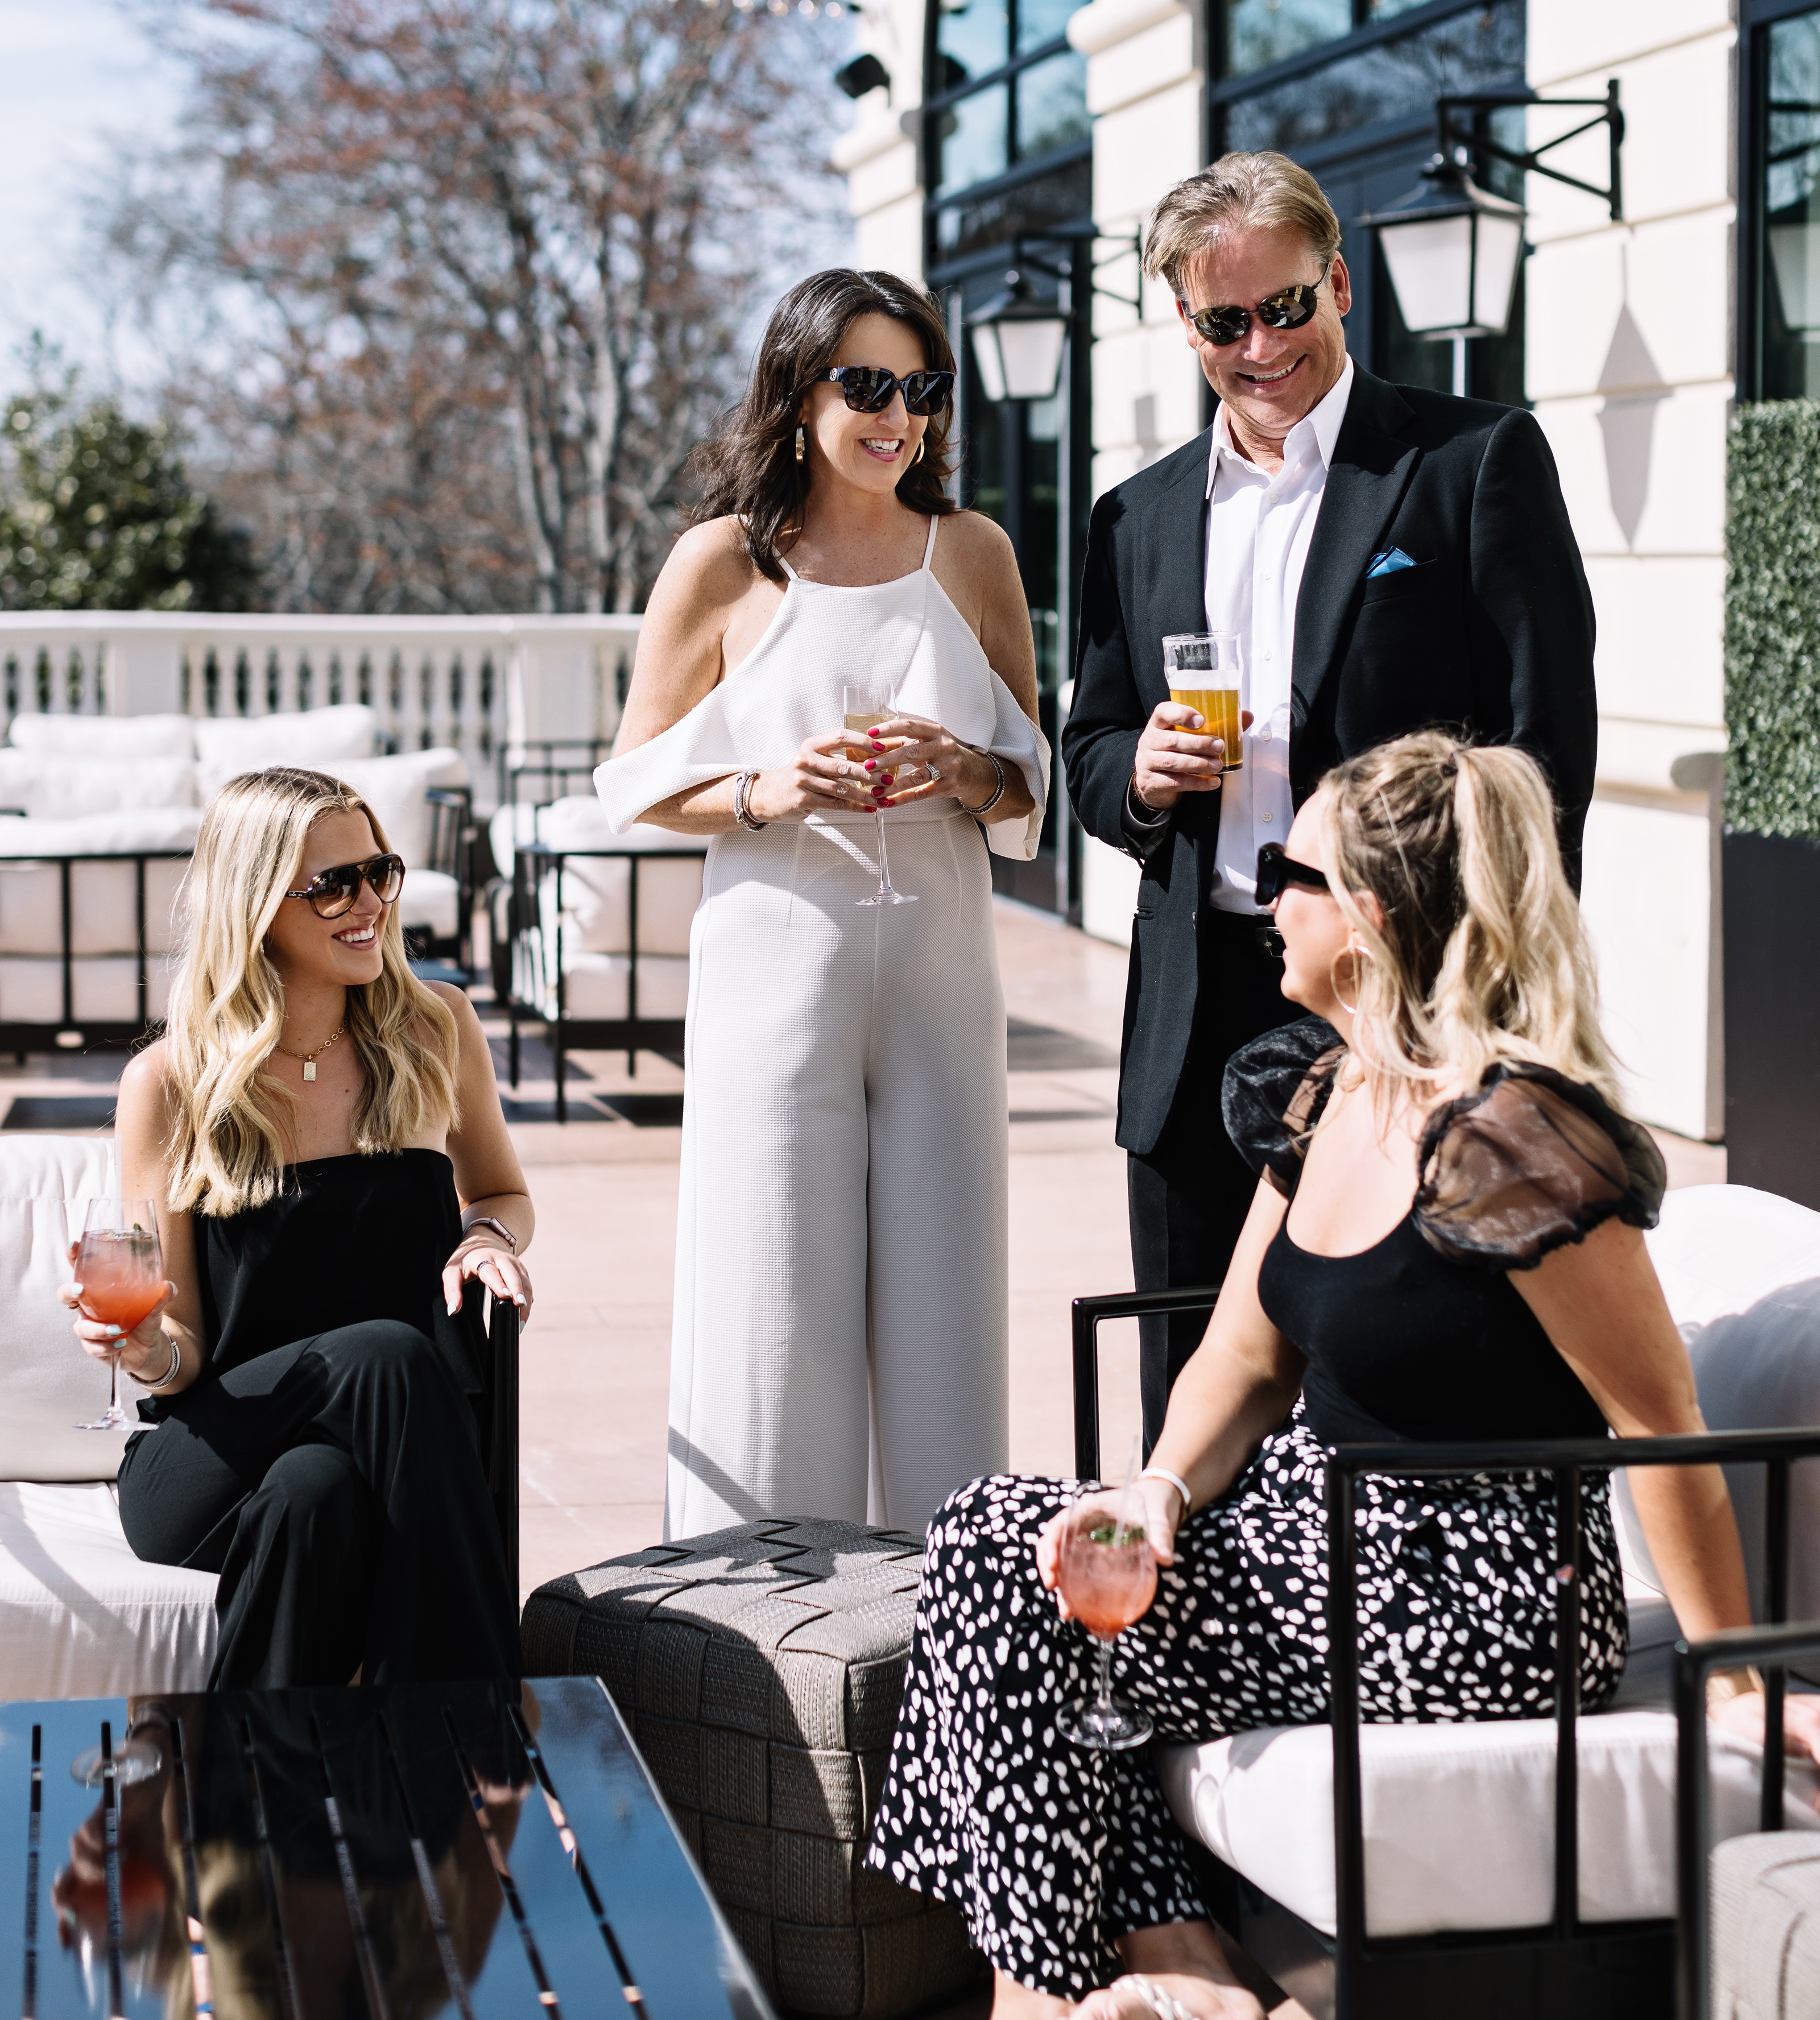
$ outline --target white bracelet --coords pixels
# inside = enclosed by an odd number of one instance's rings
[[[1182,1504],[1182,1519],[1185,1520],[1192,1511],[1193,1499],[1187,1484],[1182,1477],[1168,1469],[1150,1465],[1136,1476],[1139,1480],[1149,1478],[1159,1480],[1173,1487],[1180,1495]]]

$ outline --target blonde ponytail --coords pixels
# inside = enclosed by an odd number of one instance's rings
[[[1615,1065],[1600,1029],[1594,969],[1578,904],[1564,872],[1549,786],[1535,759],[1512,747],[1473,747],[1437,731],[1397,739],[1340,765],[1323,782],[1319,819],[1335,896],[1359,948],[1353,1053],[1390,1097],[1403,1090],[1422,1103],[1475,1087],[1495,1064],[1520,1062],[1547,1066],[1618,1101]]]

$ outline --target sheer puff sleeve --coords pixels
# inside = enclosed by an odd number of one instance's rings
[[[1520,1064],[1494,1067],[1477,1092],[1438,1109],[1424,1131],[1414,1218],[1432,1247],[1451,1259],[1506,1270],[1531,1269],[1555,1248],[1578,1241],[1613,1215],[1640,1230],[1655,1226],[1666,1181],[1663,1159],[1646,1129],[1614,1110],[1597,1092],[1544,1066]]]
[[[1236,1148],[1251,1168],[1286,1197],[1292,1197],[1301,1173],[1308,1139],[1325,1105],[1345,1049],[1332,1026],[1312,1015],[1271,1030],[1241,1048],[1227,1063],[1222,1087],[1222,1118]]]

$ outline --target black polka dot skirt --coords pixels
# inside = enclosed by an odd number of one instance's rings
[[[952,1495],[933,1520],[903,1702],[866,1864],[908,1887],[959,1906],[992,1964],[1024,1985],[1076,2000],[1118,1972],[1114,1940],[1126,1931],[1203,1918],[1205,1913],[1147,1750],[1107,1757],[1074,1748],[1055,1731],[1055,1709],[1092,1688],[1092,1644],[1078,1624],[1063,1622],[1034,1566],[1037,1534],[1076,1491],[1073,1482],[1001,1476],[978,1480]],[[1419,1482],[1361,1480],[1357,1511],[1361,1703],[1374,1722],[1449,1722],[1552,1715],[1556,1553],[1553,1481],[1538,1474]],[[1186,1524],[1150,1611],[1117,1644],[1114,1689],[1151,1714],[1161,1741],[1196,1743],[1238,1731],[1327,1720],[1324,1456],[1299,1410],[1223,1496]],[[1593,1709],[1615,1691],[1626,1659],[1628,1629],[1607,1493],[1589,1483],[1583,1514],[1582,1702]]]

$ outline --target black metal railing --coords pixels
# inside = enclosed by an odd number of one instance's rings
[[[1762,1463],[1768,1469],[1765,1514],[1766,1608],[1772,1631],[1786,1619],[1790,1466],[1820,1455],[1820,1427],[1654,1437],[1341,1445],[1328,1453],[1326,1476],[1329,1579],[1328,1619],[1332,1746],[1336,1927],[1333,1945],[1336,2020],[1409,2008],[1373,1999],[1366,1982],[1373,1966],[1393,1964],[1418,1948],[1431,1956],[1488,1947],[1612,1946],[1633,1938],[1652,1960],[1674,1926],[1661,1920],[1582,1925],[1579,1913],[1577,1753],[1581,1527],[1584,1477],[1637,1466]],[[1357,1604],[1356,1484],[1361,1477],[1437,1478],[1538,1472],[1555,1478],[1557,1539],[1555,1709],[1554,1911],[1549,1923],[1533,1928],[1449,1931],[1425,1937],[1371,1939],[1367,1932]],[[1212,1309],[1216,1287],[1077,1299],[1073,1307],[1076,1473],[1091,1480],[1099,1474],[1097,1331],[1105,1320]],[[1689,1673],[1758,1659],[1745,1651],[1760,1646],[1772,1656],[1807,1653],[1807,1643],[1741,1629],[1688,1653]],[[1782,1680],[1771,1677],[1762,1811],[1765,1829],[1778,1828],[1781,1815]],[[1705,1804],[1704,1722],[1682,1717],[1682,1798]],[[1682,1906],[1695,1898],[1684,1855]],[[1700,1748],[1700,1775],[1691,1783],[1689,1749]],[[1699,2009],[1684,2004],[1682,2020],[1695,2020]]]
[[[566,1055],[571,1048],[625,1049],[629,1074],[635,1074],[638,1051],[676,1051],[682,1046],[685,1019],[646,1017],[639,1006],[641,865],[647,862],[703,859],[705,845],[681,845],[669,848],[591,848],[560,849],[532,842],[516,848],[509,920],[514,943],[512,984],[505,1006],[510,1019],[509,1083],[516,1090],[521,1067],[520,1027],[525,1023],[543,1025],[553,1055],[556,1121],[566,1122]],[[565,864],[576,861],[623,861],[628,865],[626,1015],[615,1019],[577,1019],[569,1015],[562,881]],[[536,975],[534,994],[521,986],[527,971]],[[542,899],[547,888],[554,901],[546,906]]]
[[[593,738],[527,739],[501,747],[498,757],[499,804],[543,805],[565,795],[563,790],[572,780],[584,780],[583,792],[591,790],[592,774],[611,749],[611,739]]]

